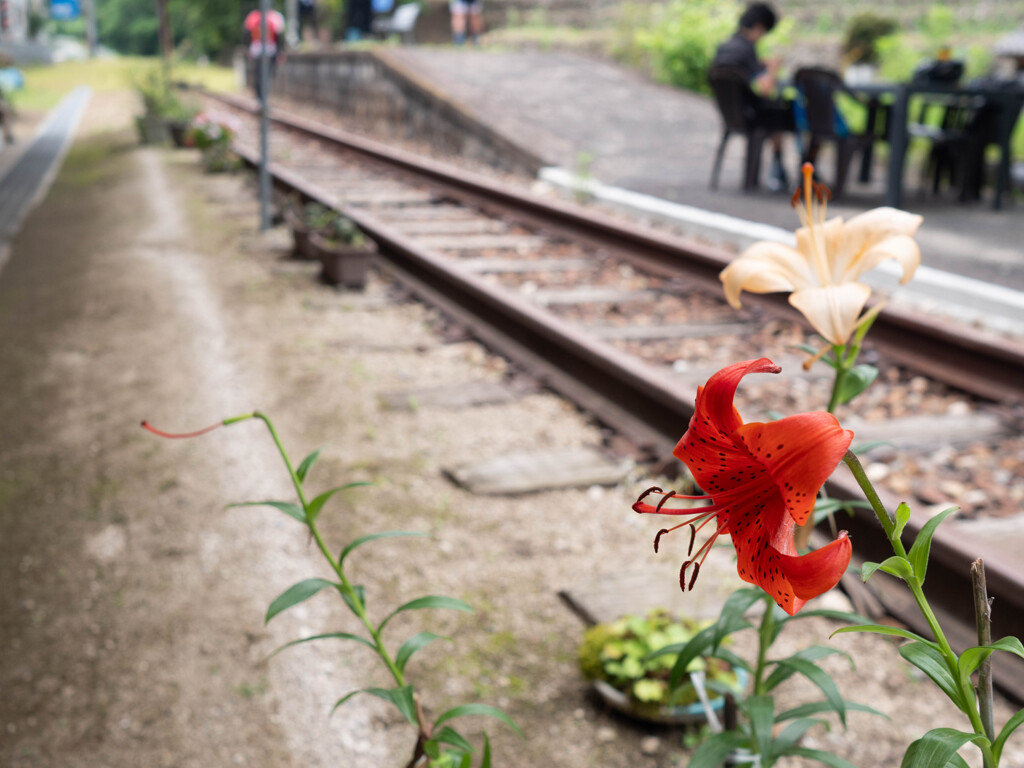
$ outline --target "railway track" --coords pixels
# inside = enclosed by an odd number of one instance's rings
[[[277,112],[271,142],[272,172],[277,189],[342,210],[379,243],[385,271],[422,299],[441,308],[456,323],[615,430],[617,450],[628,449],[639,460],[664,460],[690,420],[696,386],[714,371],[735,360],[767,356],[784,366],[783,376],[744,381],[737,403],[752,419],[763,415],[765,404],[782,414],[822,408],[829,384],[825,374],[803,372],[792,346],[813,341],[801,319],[779,295],[751,296],[744,311],[736,314],[724,301],[717,275],[732,256],[720,250],[611,220],[578,207],[544,200],[509,186],[355,136],[296,115]],[[950,622],[972,616],[969,565],[977,556],[985,559],[990,592],[995,598],[993,634],[1024,636],[1024,578],[1015,555],[1024,543],[1024,525],[1019,524],[1024,480],[1024,441],[1020,427],[1024,388],[1024,346],[900,310],[885,309],[872,330],[868,357],[883,369],[881,380],[858,404],[857,413],[838,413],[860,441],[883,440],[893,444],[868,462],[892,509],[897,499],[909,500],[918,512],[907,527],[912,536],[937,508],[964,500],[967,520],[941,527],[934,540],[928,592]],[[885,558],[873,515],[861,512],[841,525],[851,531],[860,559]],[[257,161],[253,102],[219,95],[220,103],[245,119],[236,147],[248,162]],[[903,591],[875,577],[871,584],[885,611],[926,632]],[[1010,663],[998,678],[1006,692],[1024,701],[1024,666]],[[832,497],[861,498],[851,478],[839,472],[827,485]],[[950,633],[956,643],[972,645],[973,621]],[[933,446],[953,442],[937,458]],[[994,531],[990,540],[977,532]]]

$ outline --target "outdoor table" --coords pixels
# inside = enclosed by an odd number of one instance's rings
[[[902,201],[902,182],[908,139],[909,100],[913,95],[939,95],[949,98],[981,98],[1000,107],[997,115],[996,138],[1000,153],[993,208],[1000,209],[1003,191],[1009,186],[1011,157],[1010,140],[1024,101],[1024,89],[990,86],[964,86],[948,83],[924,82],[876,83],[849,86],[850,91],[868,98],[868,131],[874,131],[883,97],[889,102],[886,126],[890,148],[885,199],[886,205],[898,208]],[[870,150],[867,150],[861,170],[861,180],[865,180],[870,166]]]

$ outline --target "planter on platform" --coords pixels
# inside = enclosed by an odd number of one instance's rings
[[[136,125],[140,140],[143,144],[160,144],[166,142],[168,138],[168,134],[165,119],[162,115],[154,113],[146,113],[135,118]]]
[[[368,271],[376,250],[372,241],[366,241],[363,245],[335,244],[325,239],[315,232],[309,234],[310,249],[322,263],[320,279],[328,285],[359,289],[365,288]]]
[[[289,206],[284,210],[284,220],[292,230],[293,240],[293,249],[292,254],[294,258],[302,260],[316,260],[319,256],[311,250],[310,237],[311,231],[299,212]]]
[[[186,142],[189,126],[189,122],[185,120],[165,119],[165,126],[175,147],[180,148],[184,148],[188,146]]]

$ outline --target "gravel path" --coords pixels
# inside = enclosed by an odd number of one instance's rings
[[[325,536],[335,544],[387,527],[428,532],[429,540],[378,542],[352,559],[356,576],[367,588],[371,613],[427,592],[461,597],[476,608],[474,615],[418,612],[395,619],[393,643],[426,628],[455,638],[424,650],[409,667],[432,711],[471,699],[502,706],[522,725],[526,740],[490,724],[498,765],[622,768],[685,765],[679,732],[636,727],[600,709],[580,682],[573,659],[582,628],[555,593],[580,584],[601,588],[638,571],[648,582],[635,607],[662,601],[700,614],[735,583],[727,553],[712,556],[697,591],[683,598],[674,587],[678,552],[650,553],[657,522],[639,519],[628,510],[645,477],[618,488],[546,492],[519,498],[476,498],[446,481],[442,468],[515,451],[600,443],[600,432],[568,404],[546,393],[463,411],[384,411],[378,398],[396,390],[504,377],[506,365],[472,342],[443,343],[432,311],[394,299],[377,279],[362,297],[317,286],[312,266],[285,261],[286,233],[255,231],[256,203],[246,178],[202,176],[195,155],[134,147],[120,94],[99,94],[52,193],[28,220],[0,282],[0,386],[0,690],[0,764],[14,766],[396,766],[403,765],[414,736],[399,716],[373,697],[358,697],[329,719],[332,702],[351,689],[385,682],[368,657],[343,646],[311,644],[266,660],[276,645],[299,636],[355,628],[325,593],[263,626],[266,603],[296,580],[325,574],[297,525],[270,510],[224,509],[229,502],[288,496],[288,485],[264,433],[252,422],[183,443],[159,441],[136,426],[142,417],[169,429],[189,429],[258,407],[273,415],[294,454],[325,448],[313,476],[317,487],[370,479],[378,484],[341,499],[324,513]],[[851,730],[813,731],[807,745],[833,749],[864,768],[896,764],[908,740],[937,725],[959,726],[956,715],[900,663],[887,640],[846,636],[833,642],[854,657],[858,672],[838,657],[832,665],[845,695],[893,713],[895,723],[856,714]],[[810,619],[783,640],[789,647],[828,641],[828,623]],[[784,695],[790,703],[811,693],[795,684]],[[1024,763],[1020,750],[1007,754],[1006,765]]]

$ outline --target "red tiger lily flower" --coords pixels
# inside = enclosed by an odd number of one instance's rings
[[[701,565],[718,534],[730,533],[737,552],[739,577],[764,589],[788,614],[793,615],[809,600],[835,587],[849,564],[852,548],[845,530],[833,543],[800,557],[793,542],[794,526],[804,524],[812,514],[817,492],[841,460],[854,434],[841,428],[834,415],[826,412],[804,413],[765,423],[744,423],[733,403],[736,387],[747,372],[779,373],[782,369],[766,358],[733,364],[716,373],[698,391],[695,411],[688,429],[672,453],[686,464],[706,496],[685,496],[656,488],[648,489],[633,506],[634,511],[684,517],[686,521],[659,532],[655,540],[656,552],[662,535],[684,526],[691,526],[690,556],[696,533],[714,519],[718,526],[712,535],[682,567],[679,580],[684,591],[693,586]],[[712,501],[710,505],[687,508],[666,507],[671,498]],[[653,494],[662,497],[655,506],[644,501]],[[687,585],[685,572],[691,564],[694,570]]]

